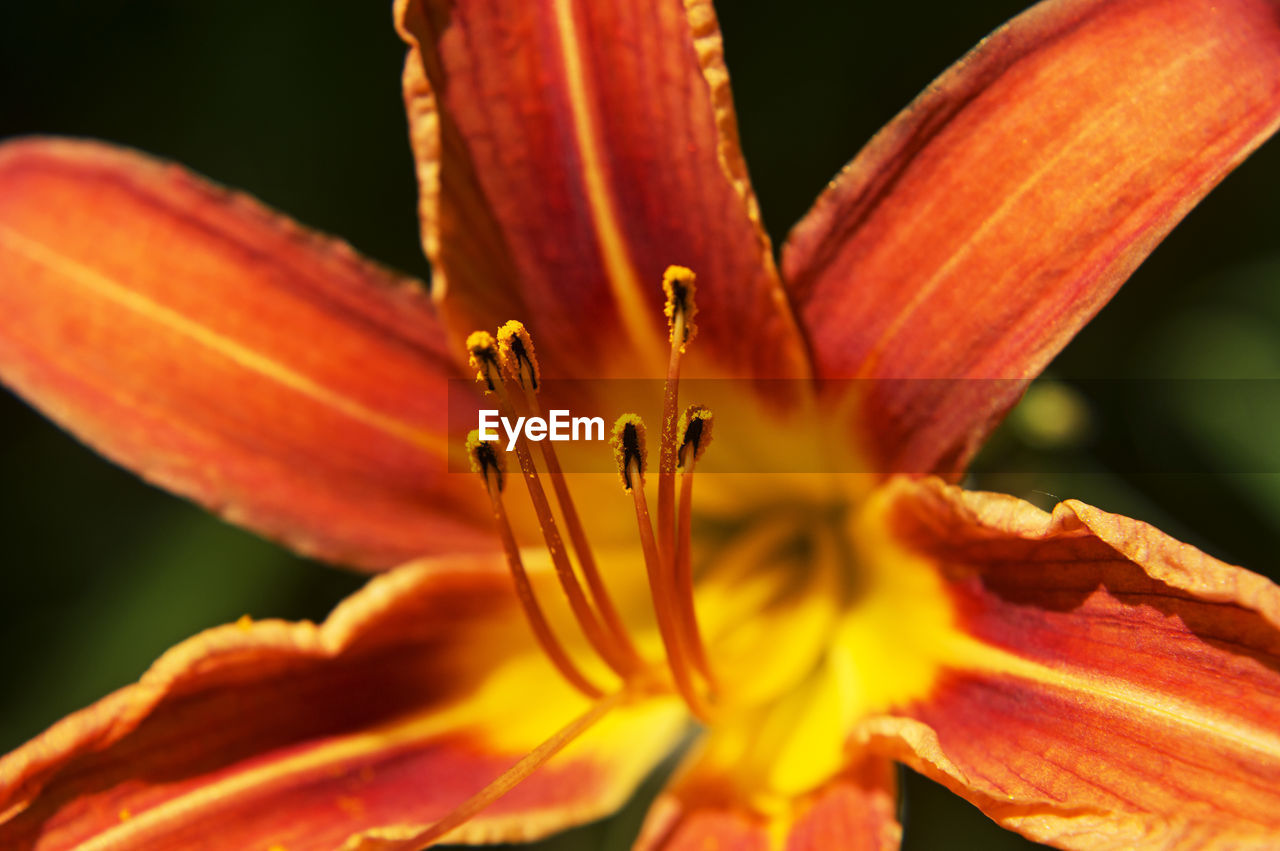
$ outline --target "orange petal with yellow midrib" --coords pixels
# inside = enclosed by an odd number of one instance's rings
[[[322,626],[271,621],[212,629],[172,649],[135,684],[64,720],[0,762],[0,847],[38,851],[106,849],[286,848],[290,851],[330,851],[361,835],[404,836],[420,831],[480,790],[584,709],[585,702],[560,682],[533,647],[500,560],[460,557],[405,566],[381,576],[340,606]],[[681,734],[684,715],[674,703],[658,701],[613,709],[598,725],[450,838],[469,841],[526,840],[604,815],[620,805]]]
[[[445,475],[446,379],[457,373],[429,299],[421,287],[359,258],[347,245],[308,232],[255,202],[140,154],[94,142],[34,139],[11,142],[0,148],[0,309],[0,378],[85,442],[146,478],[311,556],[378,569],[435,551],[491,548],[487,514],[470,477]]]
[[[859,438],[883,471],[958,473],[1026,385],[1101,307],[1171,228],[1226,174],[1275,131],[1280,121],[1280,8],[1268,0],[1051,0],[1034,7],[996,32],[927,89],[846,167],[792,232],[783,251],[783,270],[810,336],[817,372],[821,377],[871,379]]]
[[[622,2],[491,0],[399,0],[395,11],[402,37],[411,45],[403,82],[420,185],[423,242],[441,290],[442,312],[458,339],[470,331],[519,318],[533,334],[547,375],[567,378],[622,376],[659,377],[665,373],[667,343],[660,282],[667,265],[685,265],[698,273],[700,337],[690,369],[713,362],[713,374],[786,378],[807,374],[807,356],[777,275],[741,154],[718,26],[709,0],[626,0]]]
[[[1218,561],[1147,526],[1076,502],[1062,503],[1051,516],[1012,497],[960,491],[934,482],[921,484],[894,484],[892,527],[907,550],[934,563],[950,588],[958,638],[942,652],[943,670],[931,694],[861,726],[862,739],[948,785],[1003,824],[1032,838],[1067,848],[1263,848],[1280,843],[1280,590],[1268,580]]]

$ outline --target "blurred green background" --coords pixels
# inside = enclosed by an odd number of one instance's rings
[[[389,2],[59,2],[4,4],[0,17],[0,136],[55,132],[105,138],[180,161],[219,182],[246,189],[311,226],[344,236],[367,255],[424,278],[429,274],[416,242],[415,195],[398,83],[403,51],[391,28]],[[1070,496],[1150,521],[1224,559],[1273,575],[1280,548],[1280,476],[1280,405],[1245,404],[1245,393],[1208,401],[1200,381],[1097,383],[1096,378],[1280,378],[1280,145],[1257,154],[1192,214],[1050,370],[1059,383],[1033,394],[979,460],[971,484],[1017,493],[1046,506]],[[0,392],[0,528],[4,535],[0,622],[6,681],[0,692],[0,751],[10,750],[64,714],[133,679],[167,646],[205,627],[250,615],[318,619],[360,579],[296,558],[139,482],[93,455],[9,395]],[[768,227],[777,242],[846,160],[933,77],[1023,5],[1015,0],[843,3],[791,0],[784,15],[775,2],[724,2],[720,10],[747,156]],[[906,848],[1033,848],[927,781],[905,773]],[[539,846],[556,849],[626,847],[644,809],[641,801],[619,816]]]

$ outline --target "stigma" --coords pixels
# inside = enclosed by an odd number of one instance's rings
[[[652,604],[662,643],[661,659],[640,654],[630,626],[621,618],[606,586],[552,444],[515,433],[511,440],[546,547],[573,617],[586,639],[586,647],[566,641],[552,626],[530,583],[507,514],[503,454],[475,431],[468,437],[467,448],[473,470],[484,482],[519,600],[540,647],[563,678],[588,698],[667,691],[679,696],[695,716],[707,722],[715,712],[716,680],[698,626],[690,571],[692,486],[695,467],[710,443],[712,415],[704,406],[693,405],[678,414],[680,359],[696,336],[695,273],[682,266],[670,266],[662,277],[670,350],[658,449],[656,518],[650,515],[645,489],[648,466],[647,430],[639,415],[624,414],[614,423],[610,443],[624,493],[630,496]],[[539,394],[542,379],[531,333],[521,322],[512,320],[493,333],[479,329],[465,339],[469,362],[484,393],[495,398],[502,418],[534,418],[542,416]],[[533,442],[541,450],[541,469],[532,456]],[[558,514],[554,510],[543,480],[549,480]],[[585,654],[604,664],[606,672],[588,662]],[[676,476],[681,480],[677,509]]]

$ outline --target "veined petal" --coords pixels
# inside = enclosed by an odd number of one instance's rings
[[[446,378],[456,374],[430,300],[420,287],[358,258],[348,245],[312,234],[246,197],[210,185],[177,167],[99,143],[64,140],[23,140],[0,147],[0,378],[90,445],[150,480],[308,554],[377,569],[433,552],[490,547],[490,521],[472,477],[445,474]]]
[[[1050,515],[1011,497],[965,492],[936,483],[898,482],[890,486],[886,518],[902,548],[896,558],[901,564],[930,564],[946,582],[955,608],[950,637],[936,642],[940,671],[932,691],[860,726],[862,740],[952,787],[999,822],[1034,839],[1067,848],[1271,848],[1280,840],[1280,591],[1269,581],[1171,539],[1145,524],[1068,501]]]
[[[412,835],[481,789],[588,706],[583,698],[563,684],[533,646],[500,561],[464,557],[413,564],[380,576],[338,608],[323,626],[269,621],[211,629],[168,652],[139,681],[64,721],[0,762],[0,847],[40,850],[271,848],[318,851]],[[669,699],[621,706],[449,839],[470,842],[530,839],[605,814],[622,803],[647,771],[668,752],[683,731],[684,712]]]
[[[615,374],[649,378],[664,374],[667,347],[660,281],[668,264],[685,265],[698,273],[699,339],[694,362],[710,353],[720,374],[783,377],[807,374],[806,356],[778,278],[740,151],[718,26],[709,0],[599,3],[582,0],[398,0],[395,11],[401,35],[411,47],[403,80],[420,185],[423,239],[446,320],[457,336],[517,317],[530,328],[553,375],[570,378]]]
[[[1201,197],[1275,130],[1280,119],[1280,10],[1272,0],[1049,0],[1010,22],[939,79],[845,168],[787,240],[782,265],[811,338],[818,373],[823,377],[882,379],[867,394],[863,440],[891,472],[959,471],[1031,378],[1110,297],[1147,254]],[[966,379],[1013,378],[1000,384]]]
[[[738,851],[821,851],[838,848],[844,851],[897,851],[902,829],[896,818],[896,782],[891,761],[860,752],[853,755],[850,763],[812,789],[797,791],[784,799],[769,792],[767,805],[742,783],[742,769],[754,763],[752,730],[715,728],[708,736],[713,740],[692,755],[671,788],[655,802],[636,845],[637,851],[693,851],[708,848],[723,848]],[[844,759],[842,748],[836,741],[833,757]],[[727,751],[738,751],[736,761],[725,762]],[[735,739],[739,745],[727,745],[725,739]],[[784,720],[804,723],[794,716]]]

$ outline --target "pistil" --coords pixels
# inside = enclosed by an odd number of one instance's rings
[[[676,438],[678,397],[681,357],[696,334],[694,293],[696,276],[687,267],[668,266],[663,278],[665,301],[664,311],[668,319],[670,348],[668,371],[664,387],[661,439],[659,457],[658,523],[658,548],[662,563],[670,571],[674,567]]]

